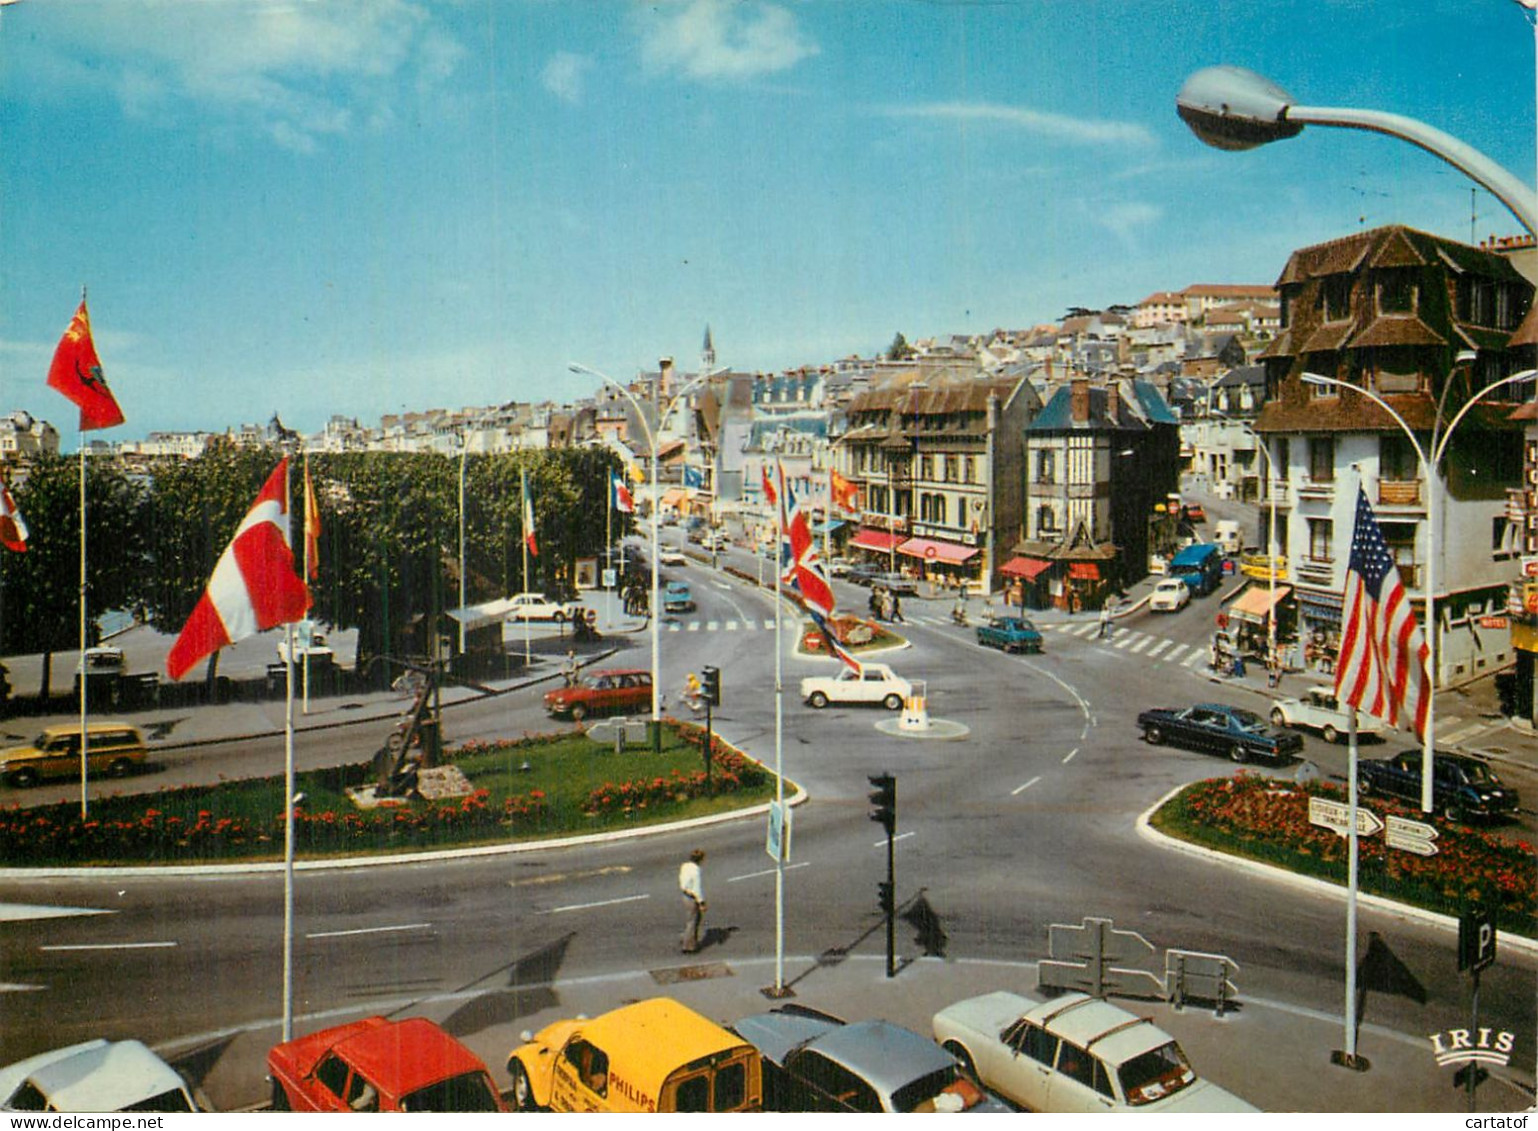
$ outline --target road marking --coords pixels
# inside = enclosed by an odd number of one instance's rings
[[[1119,650],[1124,650],[1131,646],[1138,638],[1136,634],[1128,634],[1111,646]]]
[[[891,838],[894,842],[906,839],[915,835],[912,831],[898,834]],[[873,846],[878,848],[883,847],[887,844],[887,840],[885,839],[875,842]]]
[[[26,992],[41,991],[49,988],[45,985],[33,984],[0,983],[0,993]]]
[[[728,620],[725,625],[725,631],[736,631],[738,627],[738,622],[734,620]]]
[[[700,630],[700,624],[697,620],[689,623],[688,628],[688,632],[696,632]]]
[[[777,868],[763,870],[729,878],[725,882],[730,883],[776,875]],[[809,866],[809,862],[804,861],[785,865],[784,871],[789,871]]]
[[[708,631],[716,631],[719,627],[719,622],[715,621],[709,621],[706,626]]]
[[[567,905],[551,908],[540,914],[552,914],[570,911],[576,911],[617,905],[650,899],[649,893],[615,899],[574,905]]]
[[[1179,657],[1191,646],[1180,644],[1175,646],[1172,650],[1162,657],[1166,662],[1177,662]]]
[[[154,942],[87,944],[72,944],[44,945],[39,947],[39,951],[100,951],[174,948],[179,944],[174,941],[158,941]]]
[[[20,921],[86,915],[112,914],[117,912],[109,910],[45,905],[0,904],[0,922]]]
[[[339,938],[384,933],[389,933],[428,929],[432,927],[430,923],[415,923],[411,924],[306,933],[305,938],[310,939]]]
[[[1440,731],[1437,736],[1438,742],[1457,743],[1482,733],[1487,729],[1486,724],[1479,721],[1474,721],[1452,731]]]
[[[1182,661],[1182,665],[1189,668],[1194,666],[1196,663],[1204,658],[1203,652],[1199,649],[1193,647],[1192,654]]]
[[[1145,637],[1135,643],[1130,650],[1134,655],[1142,652],[1153,642],[1154,638],[1150,637]]]
[[[776,623],[773,618],[766,618],[764,622],[764,628],[768,630],[774,630]]]
[[[1039,775],[1013,790],[1011,796],[1015,796],[1037,784],[1042,779]]]
[[[509,886],[514,888],[580,880],[613,874],[627,874],[632,870],[631,866],[617,865],[572,872],[566,872],[509,881]]]
[[[1079,748],[1075,748],[1062,759],[1062,763],[1066,764],[1072,760],[1079,751]]]
[[[1147,658],[1153,658],[1170,646],[1174,642],[1167,640],[1163,640],[1147,651]]]
[[[1081,639],[1099,631],[1097,624],[1086,624],[1072,633]]]

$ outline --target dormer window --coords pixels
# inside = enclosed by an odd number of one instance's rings
[[[1399,314],[1412,314],[1416,312],[1417,288],[1413,273],[1402,270],[1380,272],[1376,280],[1377,312],[1382,315]]]

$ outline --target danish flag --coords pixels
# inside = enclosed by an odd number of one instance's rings
[[[286,456],[272,473],[218,561],[203,594],[167,657],[167,672],[173,680],[181,678],[193,665],[222,647],[278,625],[301,620],[311,604],[310,591],[296,572],[290,541]]]

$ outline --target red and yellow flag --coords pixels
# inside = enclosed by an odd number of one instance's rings
[[[846,478],[835,470],[830,469],[830,494],[834,504],[845,510],[852,511],[858,509],[858,487],[856,483]]]
[[[305,543],[304,554],[305,558],[304,565],[306,577],[312,580],[318,578],[319,541],[321,526],[318,503],[311,478],[309,464],[306,458],[304,474],[304,529]]]
[[[80,304],[57,348],[50,367],[47,384],[75,403],[80,409],[80,431],[111,427],[123,423],[125,418],[103,375],[101,364],[95,349],[85,299]]]

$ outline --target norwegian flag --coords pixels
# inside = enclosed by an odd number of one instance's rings
[[[25,552],[27,548],[28,531],[24,521],[6,484],[0,479],[0,544],[13,551]]]
[[[268,629],[302,619],[312,602],[308,588],[296,572],[290,541],[286,456],[271,474],[216,565],[203,594],[167,657],[167,672],[176,681],[194,665],[222,647]]]
[[[1433,687],[1427,669],[1429,650],[1402,581],[1364,491],[1359,487],[1353,536],[1345,585],[1342,637],[1336,669],[1335,690],[1340,701],[1396,727],[1406,723],[1424,740]]]
[[[611,492],[613,508],[622,513],[630,514],[634,513],[634,502],[633,497],[621,474],[613,474],[611,481]]]

